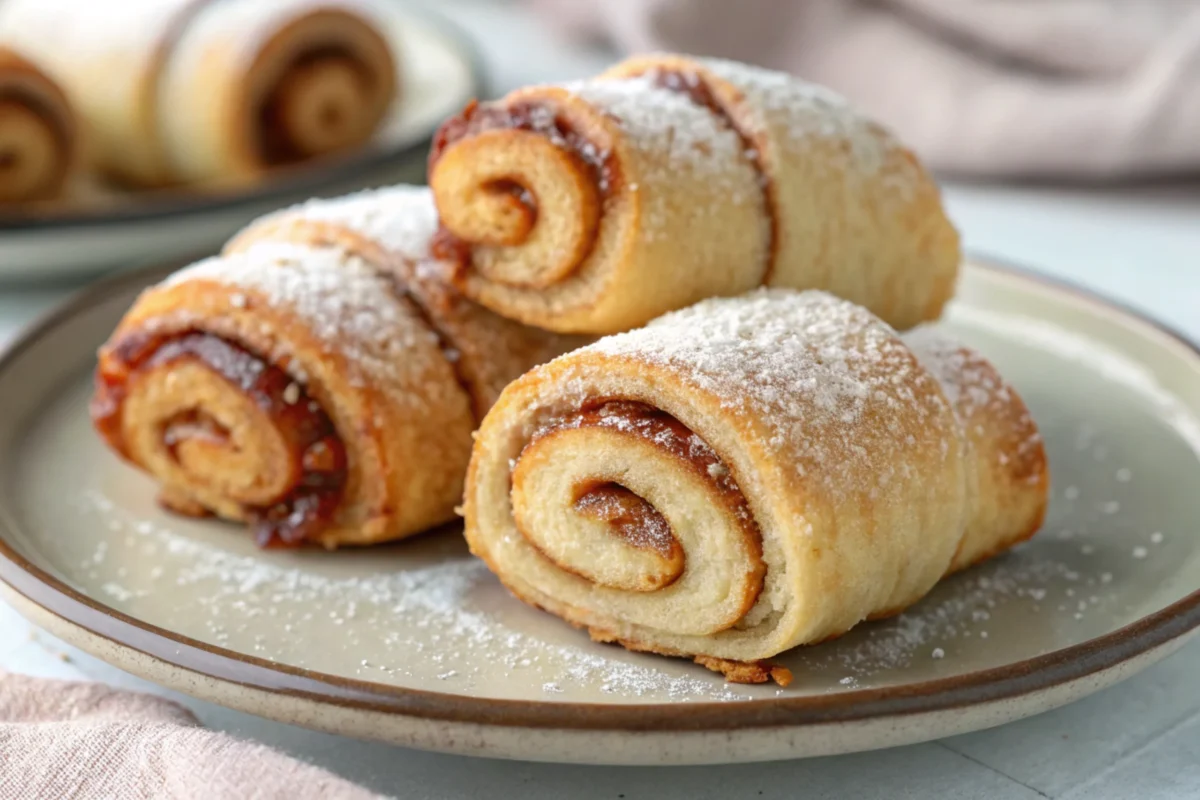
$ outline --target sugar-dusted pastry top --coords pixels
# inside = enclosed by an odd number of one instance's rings
[[[884,165],[887,151],[898,146],[894,138],[859,111],[841,95],[825,87],[807,82],[785,73],[725,59],[705,58],[697,61],[716,76],[736,86],[743,94],[748,123],[760,129],[786,121],[779,129],[787,133],[783,140],[792,148],[800,151],[815,139],[829,139],[847,142],[850,146],[843,151],[845,158],[840,166],[869,174],[876,172]],[[915,168],[909,177],[916,181],[921,175]]]
[[[925,367],[936,378],[967,433],[979,436],[979,425],[995,426],[1002,421],[1007,433],[1003,438],[1003,448],[996,453],[999,466],[1014,479],[1032,484],[1046,479],[1042,437],[1030,412],[1013,388],[980,352],[967,346],[936,326],[922,326],[904,334],[903,339]]]
[[[503,315],[559,332],[612,333],[640,326],[662,313],[714,296],[734,296],[762,285],[823,290],[861,304],[900,330],[937,317],[953,290],[959,261],[958,236],[944,213],[936,184],[914,156],[887,131],[833,93],[781,73],[719,60],[667,54],[632,57],[590,80],[519,89],[496,101],[471,105],[440,128],[430,156],[429,170],[443,229],[438,238],[463,259],[455,280],[468,296]]]
[[[701,175],[726,186],[732,193],[741,192],[741,184],[726,177],[741,164],[742,143],[738,134],[707,109],[694,103],[687,97],[660,87],[647,77],[623,81],[582,81],[565,84],[563,88],[610,116],[620,128],[625,142],[630,148],[658,155],[656,169],[643,175],[643,180],[668,181],[681,172]]]
[[[227,519],[252,523],[261,543],[315,541],[328,547],[372,543],[410,535],[451,518],[468,456],[473,419],[468,396],[419,309],[382,262],[356,255],[343,247],[266,240],[186,268],[142,293],[100,352],[92,416],[101,433],[118,453],[159,480],[165,505],[187,513],[210,512]]]
[[[1039,445],[1021,455],[1022,443],[1038,441],[1024,404],[988,363],[962,346],[918,354],[895,330],[867,309],[824,292],[761,288],[739,297],[710,299],[660,317],[641,329],[610,336],[530,372],[510,385],[480,426],[473,451],[463,505],[467,542],[516,596],[588,630],[591,636],[636,650],[688,656],[735,681],[789,681],[788,672],[764,661],[792,647],[840,636],[863,621],[893,616],[920,600],[946,575],[1003,551],[1033,534],[1040,525],[1046,501],[1045,458]]]
[[[415,262],[425,261],[430,255],[430,242],[438,227],[437,211],[432,201],[427,187],[402,184],[385,188],[363,190],[333,199],[312,199],[272,214],[266,220],[297,219],[341,225],[375,241],[387,249]]]
[[[1011,401],[1010,388],[991,364],[977,351],[966,347],[958,340],[936,327],[923,326],[904,334],[903,339],[917,355],[923,365],[936,377],[951,403],[964,421],[981,410],[1002,408]]]
[[[432,253],[438,226],[437,212],[429,188],[399,185],[381,189],[365,190],[339,198],[310,200],[257,220],[236,237],[226,251],[236,253],[259,242],[315,242],[343,248],[350,253],[383,259],[386,263],[374,266],[381,279],[410,299],[427,327],[437,335],[444,359],[452,365],[462,385],[471,396],[476,415],[481,418],[507,384],[530,368],[587,342],[580,338],[554,334],[501,317],[463,296],[450,282],[459,264],[452,257],[443,259]]]
[[[390,384],[400,369],[414,374],[430,370],[437,355],[435,334],[426,328],[412,324],[412,316],[373,267],[360,258],[335,247],[312,247],[284,242],[260,242],[243,252],[205,259],[172,275],[162,284],[166,288],[194,281],[213,282],[246,292],[230,294],[230,303],[238,308],[257,301],[286,310],[300,318],[330,351],[336,351],[357,369]],[[414,396],[409,402],[419,402],[422,398]]]
[[[894,466],[908,463],[897,455],[895,437],[877,433],[896,425],[911,426],[913,420],[945,414],[946,397],[931,387],[932,380],[894,331],[865,309],[818,291],[799,292],[777,289],[761,289],[740,298],[716,298],[660,317],[645,328],[603,339],[589,349],[615,356],[624,355],[668,368],[686,383],[718,397],[737,415],[765,421],[770,437],[760,444],[803,476],[819,480],[831,491],[861,488],[845,485],[850,476],[872,475],[883,481]]]

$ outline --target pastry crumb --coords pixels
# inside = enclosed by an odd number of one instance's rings
[[[763,661],[751,662],[735,661],[700,655],[694,658],[694,662],[716,672],[722,673],[728,682],[757,684],[772,681],[782,687],[788,686],[793,681],[793,675],[789,669]]]

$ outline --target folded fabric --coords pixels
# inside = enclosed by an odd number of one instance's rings
[[[204,729],[189,711],[166,699],[117,689],[101,684],[40,679],[0,672],[0,800],[70,797],[137,798],[277,798],[289,800],[328,798],[363,800],[377,796],[316,767],[300,762],[265,746]]]
[[[1200,172],[1200,6],[1190,0],[1145,0],[1121,4],[1105,0],[856,0],[626,0],[584,4],[569,0],[530,0],[552,20],[577,33],[607,37],[625,51],[671,50],[741,60],[786,71],[833,88],[888,125],[936,170],[970,175],[1099,178],[1179,174]]]

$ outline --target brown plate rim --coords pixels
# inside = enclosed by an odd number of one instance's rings
[[[434,131],[430,130],[411,140],[389,143],[375,143],[350,154],[283,171],[278,175],[246,190],[207,193],[172,190],[161,193],[150,192],[114,209],[86,210],[71,209],[57,212],[0,215],[0,233],[15,235],[80,228],[100,228],[157,221],[165,219],[260,207],[274,202],[279,205],[303,193],[315,194],[349,180],[369,180],[373,174],[389,166],[424,160]],[[467,65],[472,80],[462,100],[465,105],[473,96],[482,99],[491,96],[491,82],[480,48],[466,30],[445,16],[431,9],[404,5],[405,16],[419,20],[445,38]]]
[[[474,697],[372,683],[284,665],[210,645],[130,617],[80,593],[22,557],[5,538],[17,529],[6,508],[0,511],[0,569],[0,580],[39,607],[93,634],[167,664],[225,682],[277,694],[362,710],[444,721],[508,727],[633,731],[725,731],[749,728],[819,725],[942,711],[1023,696],[1101,673],[1186,635],[1200,625],[1200,589],[1128,625],[1082,643],[998,667],[912,684],[798,697],[778,697],[729,703],[716,702],[632,705],[515,700]],[[113,295],[146,285],[172,268],[159,266],[110,277],[82,291],[42,317],[0,352],[0,380],[20,355],[85,308]],[[975,268],[1000,273],[1062,293],[1166,338],[1190,352],[1200,372],[1200,347],[1181,334],[1139,312],[1083,288],[984,256],[966,259]]]

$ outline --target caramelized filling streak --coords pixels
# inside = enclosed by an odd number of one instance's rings
[[[655,551],[665,558],[672,558],[679,548],[668,521],[654,506],[632,491],[619,484],[610,482],[584,484],[577,488],[573,507],[580,515],[602,521],[608,524],[612,533],[631,546]]]
[[[680,421],[663,411],[638,401],[599,399],[589,403],[578,414],[552,422],[534,435],[534,440],[563,428],[606,427],[637,435],[669,453],[712,484],[718,499],[740,522],[749,540],[761,548],[761,535],[740,488],[715,451]],[[578,513],[608,522],[612,533],[632,546],[653,550],[668,558],[672,558],[680,546],[668,520],[649,502],[620,484],[607,481],[586,482],[576,487],[573,506]]]
[[[762,187],[765,212],[768,218],[770,241],[769,245],[771,254],[762,282],[765,286],[770,281],[774,268],[779,238],[775,195],[772,180],[762,161],[762,155],[756,142],[741,128],[718,100],[703,79],[697,73],[663,69],[659,68],[647,73],[647,77],[661,88],[687,96],[692,102],[707,109],[738,135],[743,151],[756,170]]]
[[[289,489],[269,505],[245,507],[260,546],[295,546],[328,526],[341,500],[347,476],[347,461],[344,446],[330,418],[283,369],[228,341],[206,332],[190,332],[169,336],[136,333],[125,337],[102,359],[96,377],[96,392],[90,407],[94,425],[116,451],[129,456],[122,429],[122,405],[131,381],[143,372],[187,361],[198,362],[247,396],[266,414],[291,451],[294,471]],[[189,409],[162,423],[162,441],[175,458],[182,443],[199,440],[219,445],[229,445],[229,432],[202,409]]]

